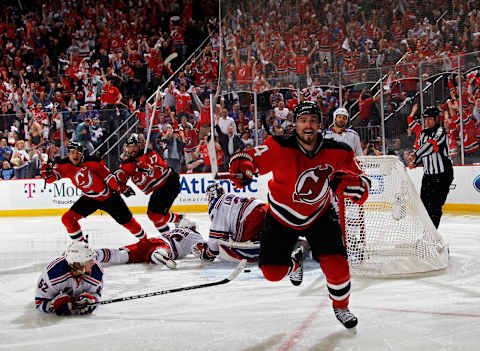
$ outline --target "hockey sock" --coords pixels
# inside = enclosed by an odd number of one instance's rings
[[[96,254],[96,261],[104,265],[117,264],[123,264],[128,262],[129,258],[128,251],[122,248],[118,249],[110,249],[104,248],[102,249],[95,250]]]
[[[166,215],[147,210],[147,214],[149,218],[153,223],[156,229],[161,233],[167,232],[169,229],[168,224],[167,224],[170,220],[173,214],[169,212],[170,213],[164,214]]]
[[[288,273],[290,269],[290,267],[289,266],[277,265],[262,265],[260,267],[262,271],[265,278],[270,281],[279,281],[285,277]]]
[[[342,255],[321,255],[317,257],[319,263],[326,277],[328,291],[334,307],[337,308],[343,309],[347,308],[349,303],[350,289],[351,288],[349,267],[347,259]]]
[[[132,217],[130,221],[122,225],[126,228],[126,229],[130,231],[136,238],[141,239],[145,238],[146,236],[145,232],[144,231],[138,222]]]
[[[62,222],[66,228],[68,233],[68,234],[72,240],[84,240],[81,228],[78,222],[83,216],[74,211],[70,210],[68,210],[61,218]]]
[[[182,219],[183,215],[181,214],[171,212],[170,211],[168,215],[170,216],[168,222],[173,223],[177,223]]]

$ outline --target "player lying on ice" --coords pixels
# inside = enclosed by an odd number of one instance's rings
[[[54,313],[59,316],[77,314],[83,315],[92,313],[97,306],[87,306],[99,300],[103,289],[103,273],[102,269],[95,260],[95,252],[84,242],[74,241],[67,248],[63,256],[56,258],[47,265],[41,274],[37,284],[35,299],[36,308],[46,313]]]
[[[202,235],[195,230],[195,225],[190,227],[176,228],[162,234],[158,237],[145,239],[134,244],[116,249],[112,249],[104,248],[96,250],[96,258],[98,262],[105,265],[112,264],[141,263],[143,262],[166,265],[169,269],[175,269],[177,265],[175,261],[184,257],[192,252],[192,247],[204,242]]]
[[[348,309],[351,284],[349,266],[340,223],[332,204],[333,191],[341,198],[348,198],[361,205],[367,200],[370,182],[354,160],[354,153],[348,145],[334,140],[324,139],[319,129],[321,114],[316,104],[311,102],[301,102],[294,110],[295,135],[270,137],[262,144],[250,150],[240,152],[232,156],[230,164],[231,181],[238,187],[244,187],[252,181],[254,174],[264,174],[272,172],[272,178],[269,182],[268,207],[260,240],[260,251],[259,266],[265,278],[271,281],[279,281],[288,274],[293,285],[300,285],[303,279],[302,246],[293,252],[294,246],[300,236],[305,236],[311,247],[313,258],[318,261],[325,276],[328,290],[336,318],[347,328],[354,328],[359,323],[355,315]]]
[[[267,206],[266,204],[254,198],[241,197],[234,194],[226,194],[222,186],[218,182],[210,185],[206,188],[206,192],[208,203],[208,211],[211,222],[209,233],[209,239],[207,243],[198,243],[192,250],[193,254],[198,257],[203,261],[212,262],[219,254],[221,248],[228,259],[235,260],[247,259],[248,262],[258,262],[260,233],[262,229]],[[243,243],[240,245],[235,245],[235,243]]]

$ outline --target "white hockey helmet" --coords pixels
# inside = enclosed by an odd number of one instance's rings
[[[216,199],[225,193],[224,188],[218,183],[214,183],[207,186],[206,191],[206,192],[208,203]]]
[[[347,122],[349,118],[349,114],[346,108],[340,107],[341,108],[337,108],[334,112],[333,117],[334,121],[337,115],[343,115],[347,117]]]
[[[69,265],[76,263],[84,264],[90,260],[94,259],[94,250],[90,248],[86,242],[75,241],[70,244],[67,247],[64,255]]]

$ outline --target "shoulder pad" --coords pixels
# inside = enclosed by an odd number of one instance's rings
[[[295,134],[291,135],[278,135],[272,136],[272,139],[280,145],[280,146],[285,147],[298,148],[298,147]]]
[[[358,132],[353,129],[349,128],[348,128],[344,130],[354,134],[359,135]]]
[[[324,139],[324,144],[323,142],[322,148],[329,149],[338,149],[348,151],[352,151],[352,148],[347,144],[343,142],[339,142],[333,139]]]
[[[83,162],[101,162],[102,160],[101,158],[96,155],[86,155],[84,158]]]
[[[69,272],[69,269],[68,264],[65,258],[66,257],[61,257],[57,258],[53,261],[47,266],[47,273],[50,280],[56,279],[56,278],[60,277]]]
[[[101,282],[103,278],[103,272],[101,268],[100,268],[98,264],[94,264],[92,267],[90,275],[93,278]]]

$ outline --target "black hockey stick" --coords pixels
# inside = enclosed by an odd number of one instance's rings
[[[232,273],[225,279],[213,282],[183,287],[170,289],[147,293],[129,296],[110,299],[108,300],[97,301],[97,302],[85,305],[80,305],[74,306],[74,310],[91,306],[107,304],[125,301],[138,299],[145,298],[153,296],[162,295],[179,292],[203,288],[220,285],[228,283],[236,278],[244,269],[246,264],[246,260],[245,259],[240,262]]]

